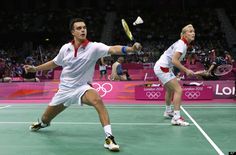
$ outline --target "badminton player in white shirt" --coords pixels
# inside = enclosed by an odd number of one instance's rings
[[[160,58],[156,63],[154,67],[154,71],[159,80],[161,81],[165,88],[166,92],[165,97],[166,105],[166,109],[164,113],[164,117],[169,118],[171,118],[171,124],[175,125],[184,126],[188,126],[189,124],[188,122],[184,121],[183,117],[181,117],[180,112],[181,101],[182,95],[182,89],[178,81],[171,68],[174,66],[178,68],[180,71],[185,72],[187,76],[194,76],[194,72],[193,71],[188,69],[184,66],[181,63],[181,59],[182,61],[185,56],[187,51],[188,44],[192,42],[195,38],[195,31],[192,25],[190,24],[182,28],[181,34],[181,38],[173,44],[162,54]],[[171,108],[171,106],[172,96],[173,98],[174,112]]]
[[[80,104],[78,105],[86,104],[94,107],[98,113],[102,126],[103,126],[106,138],[103,146],[111,151],[119,151],[119,145],[115,141],[112,132],[108,113],[100,96],[96,91],[96,90],[91,87],[89,83],[91,83],[93,78],[95,65],[98,59],[107,56],[114,54],[120,55],[141,50],[141,46],[139,43],[135,43],[132,47],[116,45],[117,46],[108,46],[102,43],[93,42],[87,41],[87,28],[84,20],[79,18],[71,19],[70,26],[70,31],[73,37],[73,41],[62,46],[57,56],[52,60],[36,67],[31,66],[27,65],[24,67],[27,72],[35,72],[41,70],[47,70],[52,69],[59,66],[62,66],[62,72],[60,78],[59,90],[52,99],[45,111],[40,120],[30,126],[30,131],[36,131],[42,128],[49,126],[52,119],[65,109],[72,104]]]

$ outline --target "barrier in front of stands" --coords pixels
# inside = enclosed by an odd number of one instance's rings
[[[11,83],[0,83],[0,100],[50,100],[57,91],[58,89],[58,82],[42,82],[38,83],[28,82],[22,83],[24,82],[15,82]],[[135,86],[143,85],[144,88],[144,82],[140,81],[113,82],[107,81],[99,81],[93,83],[94,87],[99,93],[103,99],[112,100],[135,100]],[[234,81],[204,81],[204,86],[212,86],[213,95],[213,99],[231,99],[235,97],[235,86]],[[184,89],[191,89],[193,90],[200,89],[195,86],[188,87],[184,87]],[[187,81],[183,81],[186,83]]]
[[[184,86],[183,90],[183,94],[182,99],[185,100],[209,100],[213,99],[213,91],[212,86]],[[164,100],[165,98],[165,92],[164,87],[157,86],[149,87],[142,85],[138,85],[140,86],[135,86],[135,99],[138,100]]]

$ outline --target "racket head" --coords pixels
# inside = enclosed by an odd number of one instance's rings
[[[123,19],[121,19],[122,26],[128,38],[132,41],[134,40],[133,36],[126,21]]]
[[[227,74],[231,72],[233,68],[233,66],[228,64],[224,64],[219,66],[214,70],[214,74],[217,76],[222,76]]]

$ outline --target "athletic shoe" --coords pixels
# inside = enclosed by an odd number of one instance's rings
[[[180,117],[180,118],[176,120],[177,119],[172,118],[171,123],[172,125],[183,126],[187,126],[191,125],[187,122],[185,122],[183,117]]]
[[[163,115],[164,117],[169,119],[173,118],[174,115],[174,111],[172,110],[169,112],[165,111]]]
[[[117,145],[115,141],[113,136],[111,135],[105,139],[104,147],[107,149],[110,149],[108,150],[118,152],[119,150],[119,145]]]
[[[44,123],[37,121],[39,122],[33,123],[34,124],[30,125],[29,130],[32,131],[37,131],[42,128],[48,127],[50,124],[42,124]]]

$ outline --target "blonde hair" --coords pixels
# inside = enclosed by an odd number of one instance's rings
[[[183,27],[181,32],[180,35],[181,37],[187,32],[190,27],[193,28],[193,25],[191,24],[189,24]]]

